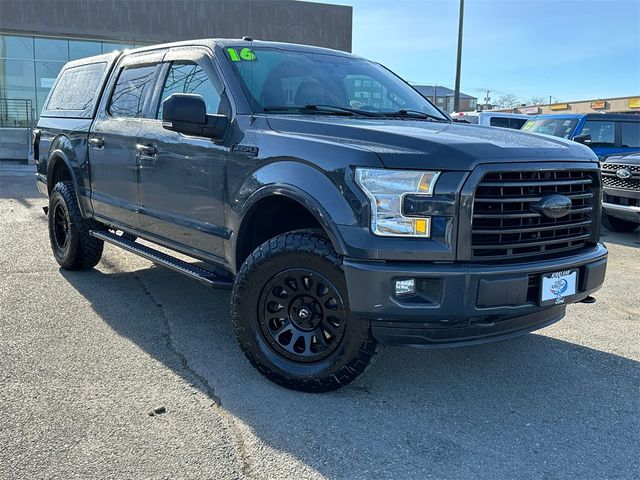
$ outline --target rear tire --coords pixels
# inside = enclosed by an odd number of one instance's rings
[[[352,315],[349,310],[347,286],[342,267],[342,261],[326,238],[310,232],[292,232],[277,236],[258,247],[243,264],[236,278],[232,295],[232,313],[237,339],[244,353],[254,367],[270,380],[287,388],[311,392],[323,392],[337,389],[351,382],[373,364],[382,347],[371,335],[369,322]]]
[[[636,222],[632,222],[613,217],[605,213],[603,215],[603,224],[609,229],[616,232],[626,233],[633,232],[640,224],[640,223]]]
[[[100,260],[103,250],[104,242],[89,235],[90,230],[99,228],[97,223],[83,218],[79,208],[76,194],[72,182],[65,181],[56,184],[50,194],[48,215],[49,233],[50,241],[54,257],[60,266],[67,270],[82,270],[94,267]]]

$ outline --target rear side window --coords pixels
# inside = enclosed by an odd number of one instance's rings
[[[527,120],[526,118],[511,118],[509,124],[510,128],[520,130]]]
[[[202,96],[206,105],[206,110],[208,114],[214,114],[218,113],[221,101],[221,97],[203,69],[196,64],[191,62],[171,63],[169,71],[165,80],[158,110],[156,118],[162,118],[162,102],[172,94],[177,93],[198,94]]]
[[[590,135],[591,139],[590,146],[599,145],[609,145],[613,146],[615,143],[615,122],[611,121],[599,121],[587,121],[579,135]]]
[[[55,88],[50,97],[45,109],[51,112],[60,111],[67,111],[78,112],[78,116],[85,117],[90,117],[99,95],[102,78],[107,67],[107,63],[103,62],[78,66],[65,69],[61,74]]]
[[[526,123],[527,119],[520,118],[502,117],[491,117],[490,120],[490,126],[502,127],[505,128],[520,129]]]
[[[621,122],[621,146],[631,148],[640,148],[640,122]]]
[[[111,115],[119,117],[142,117],[144,112],[145,103],[152,90],[152,82],[157,68],[156,64],[151,66],[138,66],[126,67],[121,71],[111,97],[108,110]]]
[[[509,128],[509,120],[508,118],[500,117],[492,117],[494,118],[490,118],[490,126]]]

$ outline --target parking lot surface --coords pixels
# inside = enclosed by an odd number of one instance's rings
[[[549,328],[508,341],[480,346],[437,350],[387,348],[373,368],[351,386],[330,394],[308,394],[289,391],[268,382],[248,364],[235,343],[229,313],[229,292],[211,290],[185,277],[108,245],[97,268],[83,272],[61,271],[50,253],[46,219],[41,208],[47,203],[35,191],[33,168],[0,162],[0,478],[338,478],[343,479],[400,478],[640,478],[640,234],[603,233],[610,255],[607,279],[596,304],[569,306],[567,318]],[[167,412],[149,414],[162,406]]]

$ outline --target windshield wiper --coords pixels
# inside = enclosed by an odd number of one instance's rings
[[[380,116],[379,113],[345,107],[319,104],[308,104],[301,106],[289,106],[285,105],[281,106],[267,106],[263,107],[264,112],[293,111],[304,113],[317,113],[339,115],[350,116],[355,115],[359,115],[371,117]]]
[[[428,119],[434,121],[449,123],[449,121],[445,118],[434,115],[427,113],[415,110],[406,109],[402,109],[395,112],[381,112],[385,116],[392,117],[415,118],[424,119]]]

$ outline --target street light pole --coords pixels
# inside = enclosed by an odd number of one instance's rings
[[[462,45],[463,27],[464,5],[464,0],[460,0],[459,26],[458,33],[457,59],[456,70],[455,86],[454,97],[454,111],[457,112],[459,111],[460,103],[460,79],[461,67]]]

